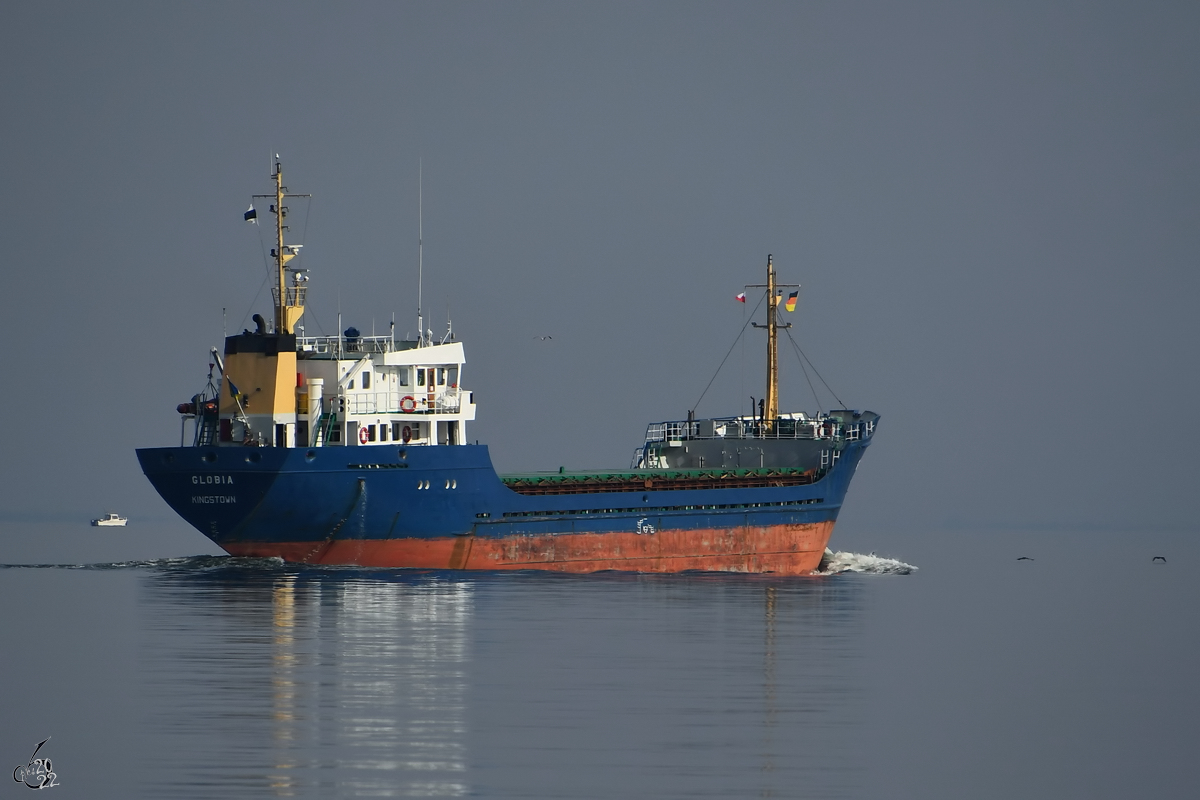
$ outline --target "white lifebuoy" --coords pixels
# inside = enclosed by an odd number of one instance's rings
[[[367,444],[369,437],[368,430],[367,426],[361,426],[359,429],[358,436],[360,444]]]
[[[411,396],[404,396],[400,402],[400,408],[403,413],[411,413],[415,411],[417,405],[415,399]]]

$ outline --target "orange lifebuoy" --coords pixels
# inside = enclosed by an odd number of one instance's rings
[[[369,439],[368,429],[367,426],[361,426],[359,429],[358,436],[360,444],[367,444]]]
[[[415,411],[417,405],[415,399],[411,396],[404,396],[400,402],[400,408],[403,413],[411,413]]]

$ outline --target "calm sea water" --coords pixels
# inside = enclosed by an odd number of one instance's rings
[[[295,568],[273,562],[209,557],[0,568],[3,704],[0,756],[5,770],[26,763],[38,741],[58,777],[53,797],[646,797],[962,798],[1186,796],[1192,794],[1200,723],[1197,545],[1189,535],[1106,533],[897,535],[889,554],[920,568],[908,574],[895,562],[846,553],[840,564],[859,571],[802,579],[700,575],[677,576],[482,574]],[[4,796],[27,796],[28,790],[13,781]]]

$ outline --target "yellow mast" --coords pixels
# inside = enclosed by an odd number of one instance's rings
[[[768,255],[767,272],[768,305],[767,312],[768,351],[767,356],[767,381],[764,416],[768,432],[772,430],[778,414],[778,374],[777,351],[777,308],[780,298],[776,292],[776,278],[771,255]]]
[[[779,327],[787,328],[791,327],[790,322],[780,326],[777,320],[778,307],[782,299],[781,287],[799,287],[795,284],[779,284],[776,279],[772,257],[769,253],[767,263],[767,283],[763,285],[747,285],[747,288],[767,288],[767,325],[752,324],[757,328],[766,328],[768,333],[767,364],[767,384],[763,407],[764,436],[774,432],[776,419],[779,413],[778,372],[778,352],[777,331]]]
[[[273,208],[276,218],[277,247],[275,252],[277,265],[277,298],[275,328],[277,333],[290,333],[290,325],[287,318],[287,300],[284,250],[283,223],[284,213],[283,206],[284,190],[283,192],[281,163],[277,160],[275,164],[275,188],[276,202]]]
[[[286,193],[286,188],[282,182],[282,170],[281,163],[276,155],[275,168],[273,176],[275,183],[275,192],[273,196],[256,195],[255,197],[271,197],[275,201],[270,210],[276,215],[276,247],[273,252],[277,268],[277,284],[273,291],[276,300],[275,317],[275,332],[281,334],[289,334],[293,332],[293,327],[303,314],[305,309],[305,288],[299,281],[289,290],[286,279],[286,264],[295,256],[298,245],[289,246],[284,244],[284,232],[287,228],[283,221],[287,211],[283,204],[283,200],[288,197],[310,197],[310,195],[295,195]]]

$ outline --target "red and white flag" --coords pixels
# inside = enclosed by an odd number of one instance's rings
[[[736,295],[735,298],[738,302],[745,303],[746,301],[746,296],[744,292]]]

